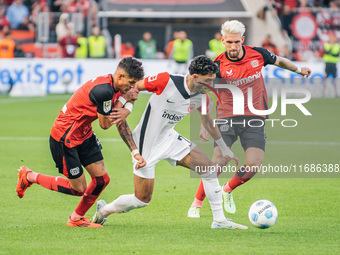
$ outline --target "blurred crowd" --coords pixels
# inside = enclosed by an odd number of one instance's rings
[[[272,15],[280,21],[283,35],[285,38],[289,38],[288,42],[281,49],[277,49],[275,41],[270,34],[265,37],[262,43],[262,46],[271,50],[275,53],[286,57],[295,61],[317,61],[322,58],[324,50],[323,49],[324,44],[329,41],[329,34],[335,34],[339,41],[340,37],[340,0],[267,0],[266,5],[260,9],[257,15],[262,20],[266,21],[266,15]],[[314,22],[309,24],[309,27],[304,28],[311,31],[314,29],[311,24],[315,23],[316,30],[315,34],[310,38],[300,38],[297,29],[297,24],[294,28],[294,23],[299,15],[309,18],[303,22]]]
[[[105,58],[113,55],[117,57],[133,56],[144,59],[173,59],[177,66],[178,74],[185,67],[185,63],[194,56],[193,48],[193,41],[188,38],[186,31],[174,31],[172,40],[166,44],[165,48],[161,48],[150,32],[144,31],[142,37],[131,42],[123,39],[119,49],[109,41],[102,33],[97,15],[98,11],[97,1],[90,0],[0,0],[0,27],[1,31],[0,50],[0,58],[34,56],[27,54],[26,47],[29,43],[33,44],[36,38],[35,33],[39,21],[38,14],[44,12],[51,14],[50,30],[54,37],[54,41],[57,45],[57,51],[53,57],[72,58]],[[274,38],[269,33],[263,40],[261,46],[270,50],[274,53],[296,61],[314,61],[322,58],[323,46],[328,40],[330,32],[334,33],[336,38],[340,39],[340,14],[339,10],[340,0],[267,0],[265,6],[258,11],[257,17],[265,21],[267,15],[273,15],[280,21],[283,36],[291,40],[278,49]],[[305,13],[307,12],[313,13],[319,25],[319,30],[316,36],[311,41],[304,45],[296,40],[292,26],[293,20],[297,13]],[[213,58],[225,50],[220,33],[216,32],[214,38],[210,38],[205,54]],[[23,33],[17,38],[14,31],[26,31],[27,37],[23,39]],[[76,14],[81,14],[82,20],[75,23],[72,17]],[[91,36],[84,36],[92,31]],[[89,17],[90,22],[84,22]],[[196,55],[204,52],[195,52]]]

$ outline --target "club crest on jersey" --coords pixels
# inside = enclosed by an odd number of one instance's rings
[[[196,109],[195,104],[190,104],[189,108],[188,106],[188,111],[189,113],[195,109],[195,107]]]
[[[107,113],[111,110],[112,100],[108,100],[110,101],[104,101],[103,104],[103,110],[106,114]]]
[[[233,70],[231,68],[230,71],[226,71],[226,73],[228,76],[232,76],[233,74]]]
[[[259,66],[259,62],[257,59],[250,62],[250,63],[253,68],[258,67]]]

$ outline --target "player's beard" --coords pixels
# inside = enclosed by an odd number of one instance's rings
[[[238,58],[240,51],[241,50],[232,50],[228,52],[228,54],[229,58],[234,59],[238,59]]]

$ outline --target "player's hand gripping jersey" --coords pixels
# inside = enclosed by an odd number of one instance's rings
[[[225,52],[216,57],[214,61],[218,64],[220,71],[217,75],[217,78],[223,78],[220,83],[222,84],[233,85],[241,89],[244,96],[244,116],[255,116],[248,108],[248,88],[252,87],[253,105],[256,110],[264,110],[268,109],[267,93],[261,71],[263,66],[270,64],[274,64],[276,61],[276,56],[271,52],[263,48],[243,46],[244,54],[242,58],[236,61],[229,59]],[[231,91],[228,89],[217,89],[223,103],[222,105],[218,103],[217,110],[217,117],[220,118],[233,117],[233,97]],[[267,116],[260,116],[265,118]]]
[[[57,141],[63,141],[67,147],[71,148],[81,144],[85,140],[91,137],[93,133],[91,123],[98,118],[97,112],[103,115],[109,115],[112,109],[112,107],[121,94],[121,92],[114,91],[113,84],[112,75],[107,75],[101,76],[87,82],[78,89],[63,107],[53,125],[51,132],[51,136]]]

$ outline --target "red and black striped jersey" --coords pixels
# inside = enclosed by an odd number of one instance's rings
[[[249,110],[248,103],[248,88],[252,88],[253,104],[254,108],[258,110],[264,110],[268,109],[267,93],[261,71],[263,66],[270,64],[274,64],[276,61],[276,55],[264,48],[246,46],[242,46],[243,48],[244,54],[240,60],[231,60],[225,52],[216,57],[214,61],[218,64],[220,71],[216,77],[224,79],[219,83],[226,83],[229,85],[235,85],[241,90],[244,96],[244,116],[256,116]],[[217,104],[217,118],[223,118],[235,116],[233,113],[233,97],[231,91],[228,89],[218,89],[218,93],[221,98],[222,104]],[[260,116],[265,118],[267,116]]]
[[[113,83],[112,74],[100,76],[85,83],[75,92],[61,110],[52,127],[51,135],[55,140],[64,142],[66,146],[71,148],[81,144],[85,140],[92,136],[93,132],[91,123],[98,118],[98,113],[105,115],[109,115],[115,102],[121,94],[121,92],[115,91],[113,87]]]

